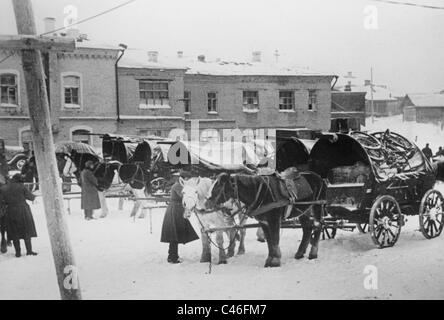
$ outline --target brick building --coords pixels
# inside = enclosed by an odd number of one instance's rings
[[[71,53],[43,53],[49,96],[52,127],[55,141],[72,140],[98,144],[98,138],[87,135],[98,131],[112,132],[116,131],[116,80],[114,66],[119,53],[119,48],[101,45],[96,45],[90,42],[83,41],[76,43],[76,50]],[[28,103],[20,55],[19,51],[13,52],[0,49],[0,60],[11,54],[13,55],[0,64],[0,83],[1,89],[0,112],[0,132],[8,145],[27,146],[32,145],[32,140],[29,122]]]
[[[67,36],[76,38],[76,51],[69,53],[44,53],[44,57],[50,103],[52,127],[55,141],[71,140],[84,142],[100,146],[99,137],[91,134],[116,133],[131,135],[152,135],[167,136],[173,128],[190,130],[192,120],[198,120],[202,135],[208,138],[220,134],[220,129],[231,128],[247,129],[270,128],[277,129],[330,130],[331,88],[333,75],[313,73],[276,64],[270,65],[261,62],[259,52],[254,53],[253,62],[206,61],[203,55],[194,60],[184,58],[182,52],[172,59],[168,59],[153,51],[148,52],[127,49],[120,61],[121,48],[95,44],[72,30]],[[0,50],[0,60],[13,53],[13,55],[0,64],[1,95],[0,114],[0,133],[9,146],[32,146],[32,137],[29,125],[28,106],[19,50],[15,52]]]

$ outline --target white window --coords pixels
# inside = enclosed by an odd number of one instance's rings
[[[19,84],[18,73],[10,71],[10,72],[0,73],[0,105],[4,107],[18,107],[19,103]]]
[[[72,132],[72,141],[81,143],[90,144],[91,144],[91,133],[89,130],[83,129],[78,129],[73,131]]]
[[[279,91],[279,110],[282,111],[293,111],[294,109],[294,92],[292,91]]]
[[[139,90],[140,102],[139,106],[141,109],[156,108],[170,108],[169,101],[169,84],[167,81],[149,80],[140,80],[139,83]]]
[[[208,112],[211,113],[217,113],[217,93],[215,92],[208,92],[207,96],[208,100]]]
[[[65,108],[81,108],[82,104],[82,92],[81,77],[79,74],[69,73],[65,73],[62,75],[63,93],[63,104]]]
[[[259,95],[258,91],[243,91],[243,110],[246,111],[258,111],[259,109]]]
[[[308,106],[308,110],[313,111],[311,110],[316,110],[317,100],[317,91],[315,90],[309,90]]]

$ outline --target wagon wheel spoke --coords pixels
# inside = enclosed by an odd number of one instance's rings
[[[419,216],[420,229],[424,236],[428,239],[434,238],[440,235],[442,231],[443,227],[443,202],[444,198],[440,192],[436,190],[428,190],[424,196],[421,202]]]

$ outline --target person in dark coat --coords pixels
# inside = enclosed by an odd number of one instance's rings
[[[84,168],[81,173],[81,187],[82,191],[81,196],[81,209],[84,210],[85,218],[87,220],[93,219],[93,211],[101,208],[100,201],[98,193],[98,182],[93,172],[94,168],[94,163],[91,161],[87,161]]]
[[[37,253],[32,250],[31,238],[37,237],[37,234],[31,210],[26,200],[32,201],[36,198],[23,183],[23,180],[21,174],[15,174],[10,183],[1,187],[0,191],[3,203],[6,205],[6,214],[5,216],[8,239],[12,240],[16,253],[16,257],[20,257],[21,253],[20,240],[24,240],[27,252],[27,255],[37,255]]]
[[[429,161],[430,160],[431,160],[433,156],[433,153],[429,146],[429,143],[426,143],[426,145],[424,149],[422,149],[422,151]]]
[[[184,209],[182,203],[182,190],[183,188],[179,182],[176,182],[171,189],[170,201],[165,214],[162,227],[161,238],[161,242],[165,243],[169,243],[169,248],[167,261],[170,263],[180,263],[178,252],[178,247],[179,243],[184,244],[191,242],[199,238],[188,219],[184,218]],[[186,180],[192,177],[188,171],[181,171],[180,176]]]

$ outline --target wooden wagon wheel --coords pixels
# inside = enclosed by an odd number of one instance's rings
[[[426,192],[426,193],[423,197],[420,205],[419,218],[420,229],[425,238],[430,239],[437,237],[440,235],[443,229],[444,223],[443,211],[444,207],[444,199],[442,195],[439,191],[433,189]]]
[[[322,240],[330,239],[334,239],[335,237],[337,232],[337,228],[335,227],[326,227],[325,225],[322,229]]]
[[[392,196],[384,195],[377,198],[370,211],[369,226],[369,231],[372,237],[373,242],[380,248],[391,247],[397,242],[401,231],[402,219],[402,214],[398,203]]]
[[[369,232],[369,224],[367,223],[360,223],[362,224],[357,223],[356,226],[358,230],[361,234],[365,234]]]

